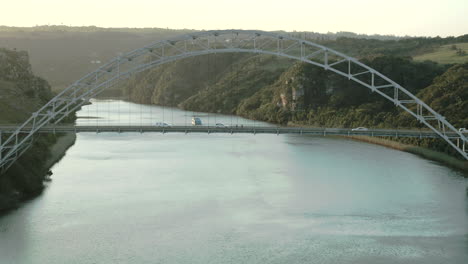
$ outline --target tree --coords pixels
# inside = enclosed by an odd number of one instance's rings
[[[461,56],[465,56],[466,55],[466,51],[465,51],[460,48],[459,48],[456,53],[457,53],[457,55]]]

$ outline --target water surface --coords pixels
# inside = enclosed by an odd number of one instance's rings
[[[63,160],[53,167],[53,180],[41,196],[0,219],[0,263],[263,263],[468,263],[468,199],[466,190],[468,181],[455,171],[411,154],[364,143],[325,137],[275,135],[122,133],[81,133]],[[133,124],[165,121],[174,124],[183,123],[193,115],[202,116],[204,124],[213,123],[261,125],[265,124],[228,116],[206,116],[202,114],[151,106],[144,106],[118,101],[96,101],[79,112],[78,124],[111,124],[127,122]],[[122,113],[122,109],[129,109],[128,115]],[[115,109],[121,109],[118,116]]]

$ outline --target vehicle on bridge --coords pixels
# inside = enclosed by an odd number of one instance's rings
[[[171,125],[167,123],[163,122],[159,122],[155,123],[155,126],[158,127],[171,127]]]
[[[229,127],[221,123],[217,123],[216,122],[215,127],[220,128],[226,128]]]
[[[464,133],[468,133],[468,129],[464,128],[460,128],[459,131],[459,132]]]
[[[193,117],[192,120],[192,125],[197,126],[201,126],[202,124],[202,123],[201,119],[197,117]]]
[[[363,127],[356,127],[358,128],[354,128],[350,131],[367,131],[370,129]]]

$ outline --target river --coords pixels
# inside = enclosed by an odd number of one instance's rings
[[[411,154],[375,145],[338,138],[280,135],[121,133],[79,133],[75,144],[52,169],[52,180],[42,195],[0,219],[0,264],[125,263],[269,263],[468,263],[468,181],[458,172]],[[154,106],[144,106],[116,100],[94,100],[93,104],[82,107],[77,124],[151,123],[164,121],[173,124],[190,123],[192,115],[199,116],[205,124],[223,124],[268,125],[236,117],[195,113]]]

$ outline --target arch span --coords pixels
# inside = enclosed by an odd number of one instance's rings
[[[36,112],[2,142],[0,137],[0,166],[3,172],[29,147],[33,137],[40,128],[49,123],[58,123],[69,114],[105,89],[134,74],[162,64],[185,58],[207,54],[241,52],[274,55],[292,59],[315,65],[336,73],[365,87],[389,100],[407,112],[436,133],[468,161],[468,155],[465,149],[467,138],[448,122],[445,118],[403,87],[377,71],[353,58],[327,47],[304,40],[276,33],[252,30],[212,30],[183,35],[165,40],[159,41],[115,58],[77,81],[61,92]]]

